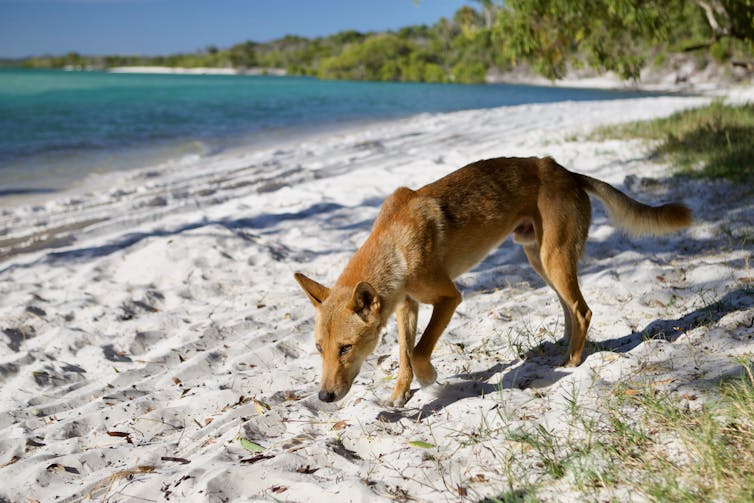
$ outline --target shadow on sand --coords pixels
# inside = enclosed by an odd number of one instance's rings
[[[0,197],[6,197],[27,195],[31,195],[48,194],[57,192],[57,189],[45,188],[28,188],[22,187],[20,188],[0,189]]]
[[[417,409],[381,411],[376,419],[387,422],[396,422],[405,418],[416,421],[429,416],[462,399],[498,393],[502,390],[515,388],[526,389],[535,379],[538,387],[545,387],[555,383],[572,372],[556,366],[564,359],[567,345],[563,339],[557,342],[545,341],[532,348],[526,353],[524,362],[513,370],[508,370],[519,362],[497,363],[487,370],[470,373],[458,374],[447,378],[450,382],[439,388],[434,400]],[[618,353],[628,353],[647,340],[661,340],[672,342],[686,332],[699,327],[714,325],[727,315],[734,312],[748,309],[754,306],[754,289],[742,288],[731,292],[712,304],[704,306],[675,319],[656,320],[647,325],[643,330],[613,339],[596,343],[587,343],[584,353],[584,358],[601,351],[610,351]],[[501,375],[497,382],[487,382],[497,375]]]

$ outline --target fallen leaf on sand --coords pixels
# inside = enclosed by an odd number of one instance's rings
[[[286,491],[287,489],[288,488],[284,486],[274,485],[269,489],[273,492],[276,493],[281,493]]]
[[[0,465],[0,468],[4,468],[5,467],[13,464],[17,462],[20,458],[17,456],[13,456],[7,463]]]
[[[284,396],[285,400],[288,401],[294,401],[299,400],[302,398],[298,395],[297,395],[295,391],[290,390],[286,390]]]
[[[163,461],[168,461],[177,462],[183,464],[188,464],[191,462],[188,459],[179,457],[164,456],[164,457],[159,458]]]
[[[345,420],[341,420],[337,422],[332,426],[332,430],[341,430],[345,429],[348,424]]]
[[[666,378],[668,379],[664,379],[656,381],[652,384],[657,385],[667,384],[672,382],[676,379],[672,378]]]
[[[56,472],[64,472],[76,474],[80,474],[80,472],[77,468],[63,465],[59,463],[54,463],[47,466],[46,469],[47,471]]]
[[[125,432],[117,431],[107,431],[106,433],[110,436],[124,438],[129,444],[133,444],[132,440],[129,433]]]
[[[531,444],[524,442],[520,442],[513,440],[508,440],[504,443],[513,449],[517,449],[521,452],[525,452],[530,450],[533,448]]]
[[[270,406],[264,402],[259,400],[255,398],[252,399],[255,408],[258,414],[262,415],[266,413],[266,412],[270,410]]]
[[[258,453],[264,452],[265,448],[258,444],[250,441],[243,437],[239,437],[240,442],[243,447],[251,452]]]
[[[296,470],[297,473],[306,474],[312,474],[316,472],[320,468],[313,468],[308,465],[301,465],[303,466],[299,466]]]
[[[246,458],[241,459],[240,462],[246,464],[253,464],[260,461],[267,459],[270,459],[275,456],[271,456],[273,455],[256,454],[256,455]]]
[[[416,441],[410,441],[407,443],[411,446],[426,449],[430,449],[435,447],[433,444],[422,441],[414,440]]]

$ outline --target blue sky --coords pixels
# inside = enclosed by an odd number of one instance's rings
[[[347,29],[370,31],[394,29],[413,24],[432,24],[441,17],[451,17],[460,6],[474,2],[466,0],[310,0],[0,0],[0,57],[20,57],[45,54],[63,54],[74,51],[84,54],[143,54],[150,55],[192,51],[212,45],[223,48],[246,40],[267,41],[289,33],[310,37],[330,34]]]

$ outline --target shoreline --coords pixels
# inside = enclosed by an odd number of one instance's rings
[[[739,87],[751,87],[754,83],[751,78],[739,80],[723,79],[712,70],[701,72],[695,70],[687,64],[679,64],[676,70],[645,69],[638,80],[626,80],[619,77],[614,72],[596,73],[592,71],[584,73],[572,72],[560,79],[552,80],[534,73],[529,70],[518,70],[497,74],[488,74],[484,83],[489,85],[500,84],[515,84],[559,88],[616,90],[626,90],[655,92],[708,94],[723,93]],[[225,68],[197,68],[150,66],[115,67],[105,70],[114,73],[232,75],[253,75],[288,76],[284,68],[253,68],[247,69]]]
[[[534,73],[526,69],[500,73],[492,73],[487,75],[484,83],[489,85],[500,84],[512,84],[559,88],[617,90],[720,95],[740,87],[751,87],[754,83],[752,78],[736,80],[729,77],[722,79],[714,69],[699,72],[688,64],[679,64],[677,69],[658,69],[646,68],[638,80],[626,80],[619,77],[614,72],[598,73],[591,71],[585,73],[571,72],[561,79],[553,80]],[[254,68],[242,69],[238,68],[143,66],[123,66],[100,69],[65,67],[64,71],[104,71],[110,73],[180,75],[218,75],[275,76],[282,77],[289,76],[284,68]]]
[[[241,75],[264,76],[287,76],[286,69],[276,68],[253,68],[245,69],[229,68],[197,67],[193,68],[185,67],[145,66],[125,66],[121,67],[113,67],[105,69],[106,72],[113,73],[155,74],[199,75]],[[71,68],[65,70],[72,71],[78,71],[75,69]]]
[[[522,433],[544,431],[554,439],[552,454],[567,460],[604,427],[583,431],[574,410],[608,427],[611,403],[629,387],[680,400],[693,411],[717,399],[713,384],[741,373],[740,359],[754,354],[752,271],[743,265],[751,255],[754,203],[729,182],[670,178],[673,167],[652,160],[643,141],[585,140],[586,132],[602,124],[658,117],[710,102],[711,97],[664,96],[622,100],[548,103],[420,115],[316,134],[257,149],[239,149],[109,176],[99,189],[74,193],[40,204],[4,209],[0,232],[0,453],[1,499],[71,500],[92,499],[251,500],[284,499],[325,503],[347,499],[387,502],[397,498],[424,501],[497,498],[509,494],[527,494],[538,500],[584,499],[572,476],[551,478],[537,448],[524,444]],[[646,203],[684,200],[699,218],[695,226],[662,238],[631,239],[614,228],[601,205],[595,204],[579,281],[593,314],[584,364],[572,369],[562,368],[562,313],[556,296],[532,270],[520,248],[508,242],[455,283],[465,297],[433,353],[439,383],[415,391],[404,409],[385,408],[378,401],[390,393],[398,365],[395,321],[389,322],[381,341],[344,400],[330,405],[317,400],[321,363],[313,342],[313,308],[292,277],[299,270],[329,285],[367,235],[383,199],[399,186],[416,188],[477,159],[501,156],[552,156],[565,167],[609,182]],[[593,499],[616,499],[635,490],[611,483],[591,488]],[[680,447],[667,452],[668,462],[681,465],[688,456]],[[425,305],[419,312],[419,327],[427,326],[430,310]],[[754,87],[735,99],[754,100]]]

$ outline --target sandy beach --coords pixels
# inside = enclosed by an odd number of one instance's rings
[[[269,148],[190,156],[152,168],[101,176],[69,191],[0,207],[0,501],[435,501],[480,500],[537,484],[544,470],[533,453],[505,433],[539,428],[576,437],[586,434],[569,421],[574,402],[597,413],[619,385],[651,382],[657,389],[688,398],[689,407],[700,407],[722,377],[740,375],[739,356],[754,354],[751,244],[754,202],[744,189],[723,181],[671,179],[672,168],[650,158],[648,145],[638,141],[589,141],[585,135],[598,125],[663,116],[710,101],[708,97],[654,97],[600,102],[564,102],[424,115],[289,140]],[[456,283],[464,298],[433,355],[439,383],[417,391],[403,409],[386,408],[378,402],[391,392],[399,361],[393,320],[344,401],[329,405],[317,400],[320,361],[313,344],[313,308],[292,277],[298,270],[329,285],[366,236],[384,198],[399,186],[418,187],[473,161],[487,157],[551,155],[567,168],[605,180],[648,204],[683,199],[698,217],[694,227],[662,238],[629,238],[611,225],[602,206],[594,200],[593,221],[580,272],[581,289],[594,314],[583,364],[574,370],[556,367],[565,348],[557,343],[563,322],[558,299],[529,266],[521,249],[509,241]],[[539,499],[577,500],[567,476],[538,490]],[[735,102],[754,100],[751,88],[730,93]],[[643,500],[641,496],[605,492],[603,498]],[[420,330],[428,321],[429,308],[420,310]]]

